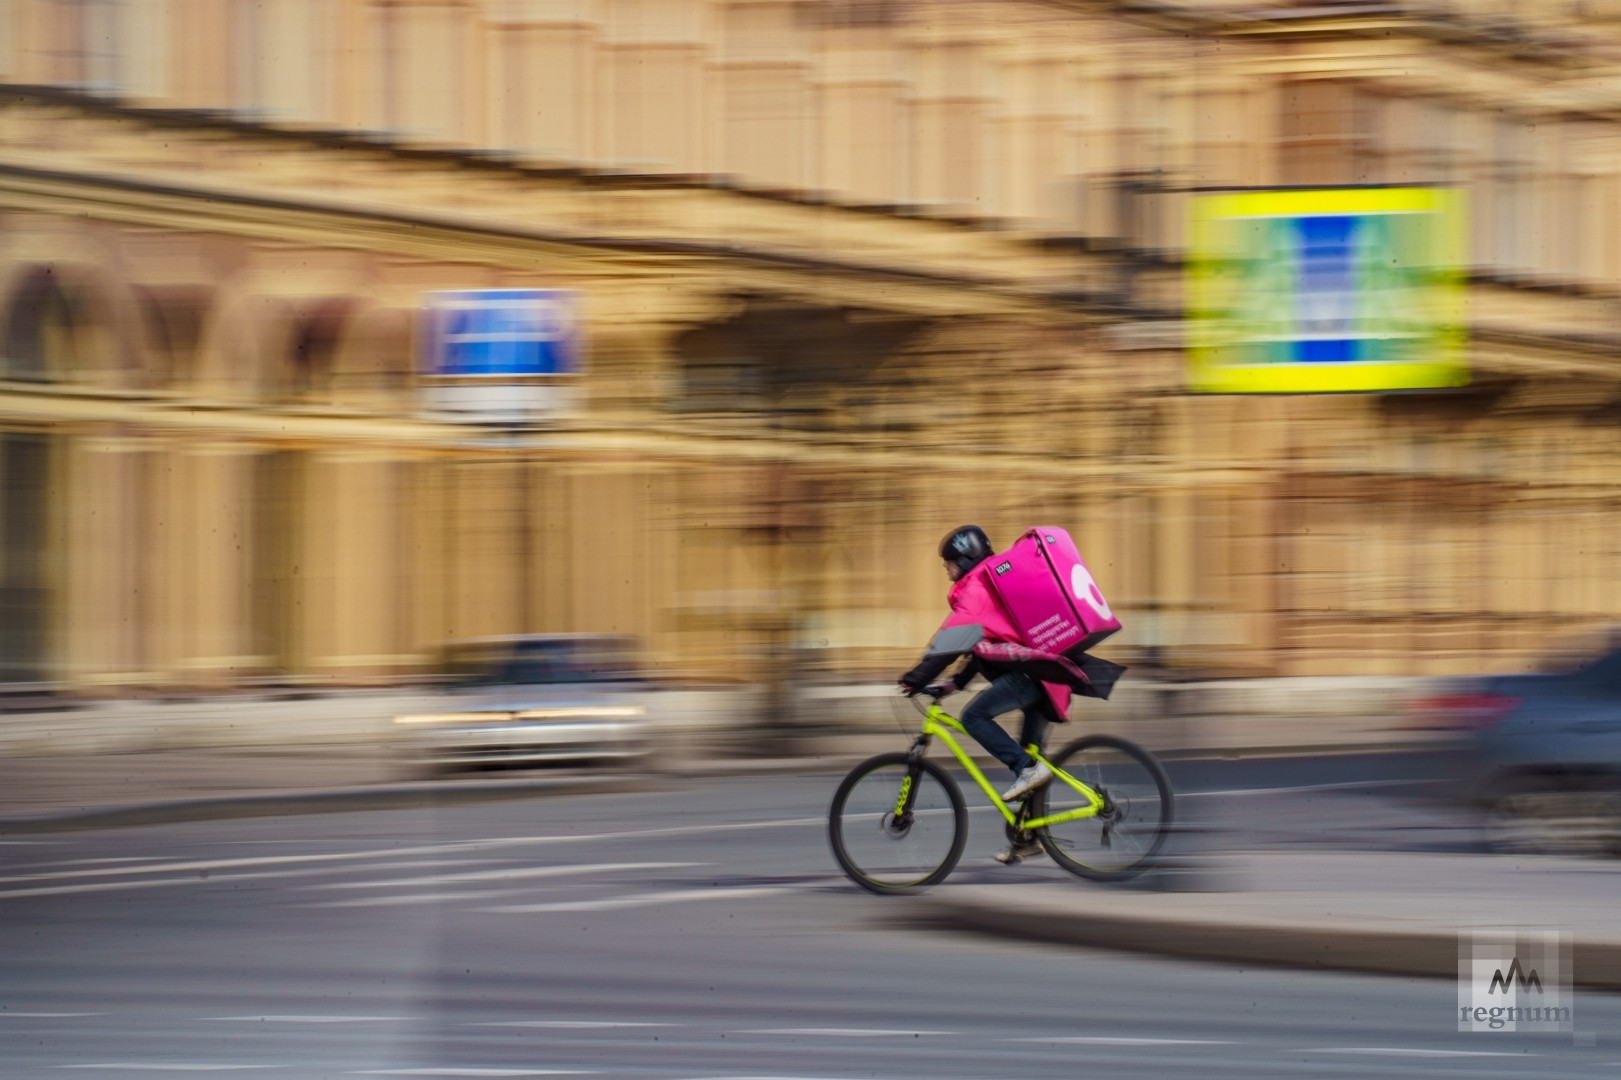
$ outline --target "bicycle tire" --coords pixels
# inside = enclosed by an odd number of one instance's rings
[[[1092,787],[1108,799],[1109,808],[1101,815],[1034,829],[1042,846],[1062,869],[1091,880],[1125,880],[1150,867],[1168,838],[1174,814],[1174,796],[1168,776],[1156,758],[1145,749],[1123,738],[1090,734],[1070,744],[1049,759],[1055,767]],[[1035,794],[1031,817],[1037,818],[1082,805],[1085,799],[1057,776]]]
[[[967,810],[959,787],[943,767],[926,759],[913,760],[906,752],[880,754],[854,767],[836,789],[829,811],[828,834],[834,857],[845,874],[858,886],[879,895],[903,894],[937,884],[952,871],[960,859],[967,840]],[[903,778],[912,776],[908,821],[898,825],[894,814]]]

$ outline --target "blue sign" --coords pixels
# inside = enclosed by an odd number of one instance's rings
[[[578,371],[579,325],[576,294],[570,291],[535,289],[495,289],[428,294],[424,301],[422,371],[426,376],[500,378],[571,375]]]
[[[1330,215],[1278,219],[1296,232],[1298,323],[1301,333],[1292,344],[1295,362],[1344,362],[1362,359],[1357,350],[1364,342],[1357,337],[1357,290],[1358,226],[1365,223],[1371,227],[1380,220],[1370,215]]]

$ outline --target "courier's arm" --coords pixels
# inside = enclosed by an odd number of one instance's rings
[[[898,678],[900,684],[912,689],[920,689],[930,684],[955,661],[964,654],[971,653],[982,641],[984,634],[983,628],[976,624],[958,624],[943,626],[936,634],[922,660],[910,671]],[[952,679],[958,690],[966,685],[978,668],[971,656],[969,664]]]

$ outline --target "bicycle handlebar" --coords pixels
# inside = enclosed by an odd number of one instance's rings
[[[903,687],[902,692],[907,698],[915,703],[918,698],[926,698],[936,703],[955,692],[953,689],[939,684],[931,684],[931,685],[915,689]]]

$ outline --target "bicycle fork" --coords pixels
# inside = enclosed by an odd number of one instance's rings
[[[902,827],[910,822],[910,816],[915,796],[915,781],[921,770],[916,767],[916,763],[924,757],[928,749],[929,741],[927,734],[919,734],[915,740],[908,754],[908,769],[901,781],[893,812],[893,819],[896,827]]]

